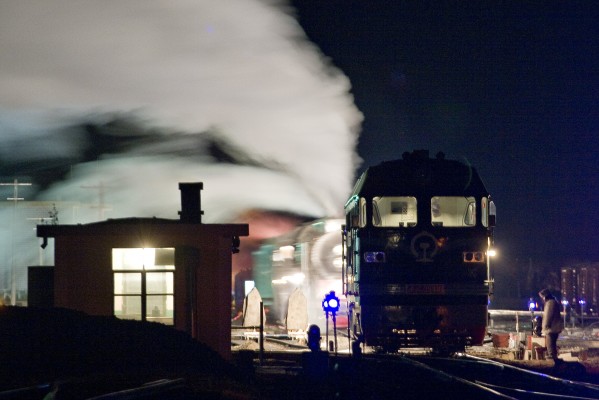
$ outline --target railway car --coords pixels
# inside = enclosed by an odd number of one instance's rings
[[[261,295],[267,312],[267,324],[285,325],[289,297],[298,287],[307,299],[308,325],[315,324],[324,332],[327,322],[322,306],[322,302],[326,294],[333,290],[340,295],[342,288],[342,241],[341,228],[344,222],[343,218],[316,220],[304,223],[286,234],[266,240],[257,251],[253,252],[253,266],[252,275],[255,286]],[[344,304],[338,314],[337,327],[347,327],[347,312]]]
[[[461,351],[468,345],[482,344],[486,332],[489,296],[492,290],[488,253],[493,243],[493,228],[495,224],[495,205],[475,169],[463,162],[445,159],[443,152],[431,159],[426,149],[404,154],[402,159],[386,162],[367,168],[356,183],[353,192],[345,205],[346,220],[343,232],[343,292],[347,298],[351,336],[357,345],[362,343],[390,352],[409,347],[426,347],[438,352],[450,352]]]

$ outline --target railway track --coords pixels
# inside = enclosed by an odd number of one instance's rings
[[[337,394],[343,398],[355,399],[368,398],[393,398],[401,394],[402,399],[440,398],[445,399],[522,399],[526,400],[585,399],[599,399],[599,385],[563,379],[479,357],[462,354],[457,354],[452,357],[434,357],[426,355],[399,355],[365,354],[358,360],[346,354],[329,354],[321,352],[327,362],[327,382],[333,382]],[[323,374],[323,368],[313,363],[314,373],[306,370],[312,353],[294,351],[295,358],[287,353],[279,355],[275,352],[266,352],[267,364],[257,368],[257,373],[272,374],[294,374],[307,375],[313,378]],[[276,364],[278,356],[285,360],[278,369]],[[295,366],[290,366],[289,359],[295,359]],[[283,346],[285,340],[279,340]]]
[[[562,379],[552,376],[508,365],[498,362],[468,355],[461,354],[451,358],[417,357],[410,359],[415,362],[424,364],[439,371],[458,377],[517,399],[599,399],[599,385]]]
[[[338,398],[346,400],[385,399],[420,400],[424,399],[539,400],[580,400],[599,399],[599,385],[565,380],[486,359],[463,354],[445,358],[419,354],[396,354],[392,355],[368,353],[359,358],[340,353],[310,352],[296,342],[277,338],[266,338],[267,343],[289,349],[285,351],[266,351],[262,360],[256,351],[234,352],[234,361],[239,362],[242,357],[252,368],[240,368],[248,395],[244,395],[243,399],[325,399]],[[192,400],[202,398],[211,392],[197,390],[203,385],[188,375],[185,379],[178,378],[159,379],[125,388],[101,391],[94,396],[72,397],[94,399],[171,399]],[[45,385],[0,393],[0,399],[41,399],[50,388]],[[91,392],[88,388],[83,387],[82,392]]]
[[[407,398],[512,399],[538,400],[543,399],[599,399],[599,386],[590,384],[565,380],[488,360],[474,357],[464,356],[457,358],[443,358],[423,356],[369,356],[360,361],[349,361],[345,368],[359,372],[349,372],[346,378],[354,382],[361,382],[364,387],[376,388],[384,398],[393,393],[401,394]]]

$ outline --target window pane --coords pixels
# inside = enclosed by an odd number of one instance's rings
[[[174,248],[116,248],[112,250],[113,256],[113,270],[135,270],[148,269],[146,270],[158,269],[162,270],[169,269],[175,269],[174,262]]]
[[[115,296],[114,301],[114,314],[117,318],[124,319],[128,319],[141,320],[141,296]]]
[[[474,226],[476,222],[476,205],[474,197],[444,196],[436,196],[431,199],[431,220],[433,225],[448,227],[459,227]]]
[[[484,196],[481,200],[481,208],[482,224],[484,227],[488,227],[488,209],[487,198],[485,197]]]
[[[155,248],[154,251],[154,260],[152,265],[147,264],[145,269],[159,269],[163,270],[168,269],[175,269],[174,262],[174,248]]]
[[[174,276],[173,272],[147,272],[146,275],[146,294],[173,294],[173,288]]]
[[[365,227],[366,225],[367,218],[366,203],[366,199],[362,197],[361,199],[360,197],[359,222],[359,227]]]
[[[116,248],[112,250],[113,260],[113,270],[139,270],[143,269],[144,257],[144,249],[140,249],[136,248],[135,249],[125,248],[120,249]]]
[[[114,294],[141,294],[142,273],[114,273]]]
[[[146,320],[162,323],[168,325],[173,325],[174,305],[174,295],[150,295],[146,297]]]
[[[396,227],[400,226],[405,227],[417,225],[417,201],[415,197],[401,196],[396,197],[373,197],[373,225],[380,227]]]

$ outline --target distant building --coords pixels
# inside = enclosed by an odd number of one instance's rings
[[[180,183],[182,209],[179,220],[148,218],[110,219],[106,221],[81,225],[37,225],[37,236],[42,238],[44,247],[50,238],[54,238],[55,267],[43,267],[29,268],[29,305],[62,307],[81,311],[91,315],[113,315],[118,318],[151,321],[172,325],[211,347],[226,358],[230,358],[231,282],[232,254],[238,251],[239,237],[249,235],[248,224],[202,224],[200,197],[202,183]],[[48,281],[48,274],[53,282],[52,294],[33,292],[33,287],[43,292],[49,289],[42,283]]]
[[[570,306],[574,308],[577,312],[581,312],[581,300],[584,304],[585,312],[597,313],[599,306],[599,262],[593,263],[583,263],[568,267],[561,268],[561,290],[562,298],[567,300]]]
[[[567,301],[571,304],[576,303],[578,297],[578,293],[577,272],[575,268],[567,267],[561,268],[561,291],[562,299]]]

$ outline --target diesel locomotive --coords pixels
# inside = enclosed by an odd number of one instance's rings
[[[489,252],[493,244],[493,228],[495,224],[495,206],[476,170],[466,162],[446,159],[442,152],[432,159],[427,151],[420,150],[404,154],[402,159],[386,162],[367,168],[357,181],[351,195],[345,205],[345,223],[342,233],[343,262],[342,266],[343,292],[347,300],[349,330],[358,351],[361,343],[390,352],[411,347],[426,347],[441,352],[461,351],[468,345],[482,344],[486,333],[489,297],[492,291]]]

